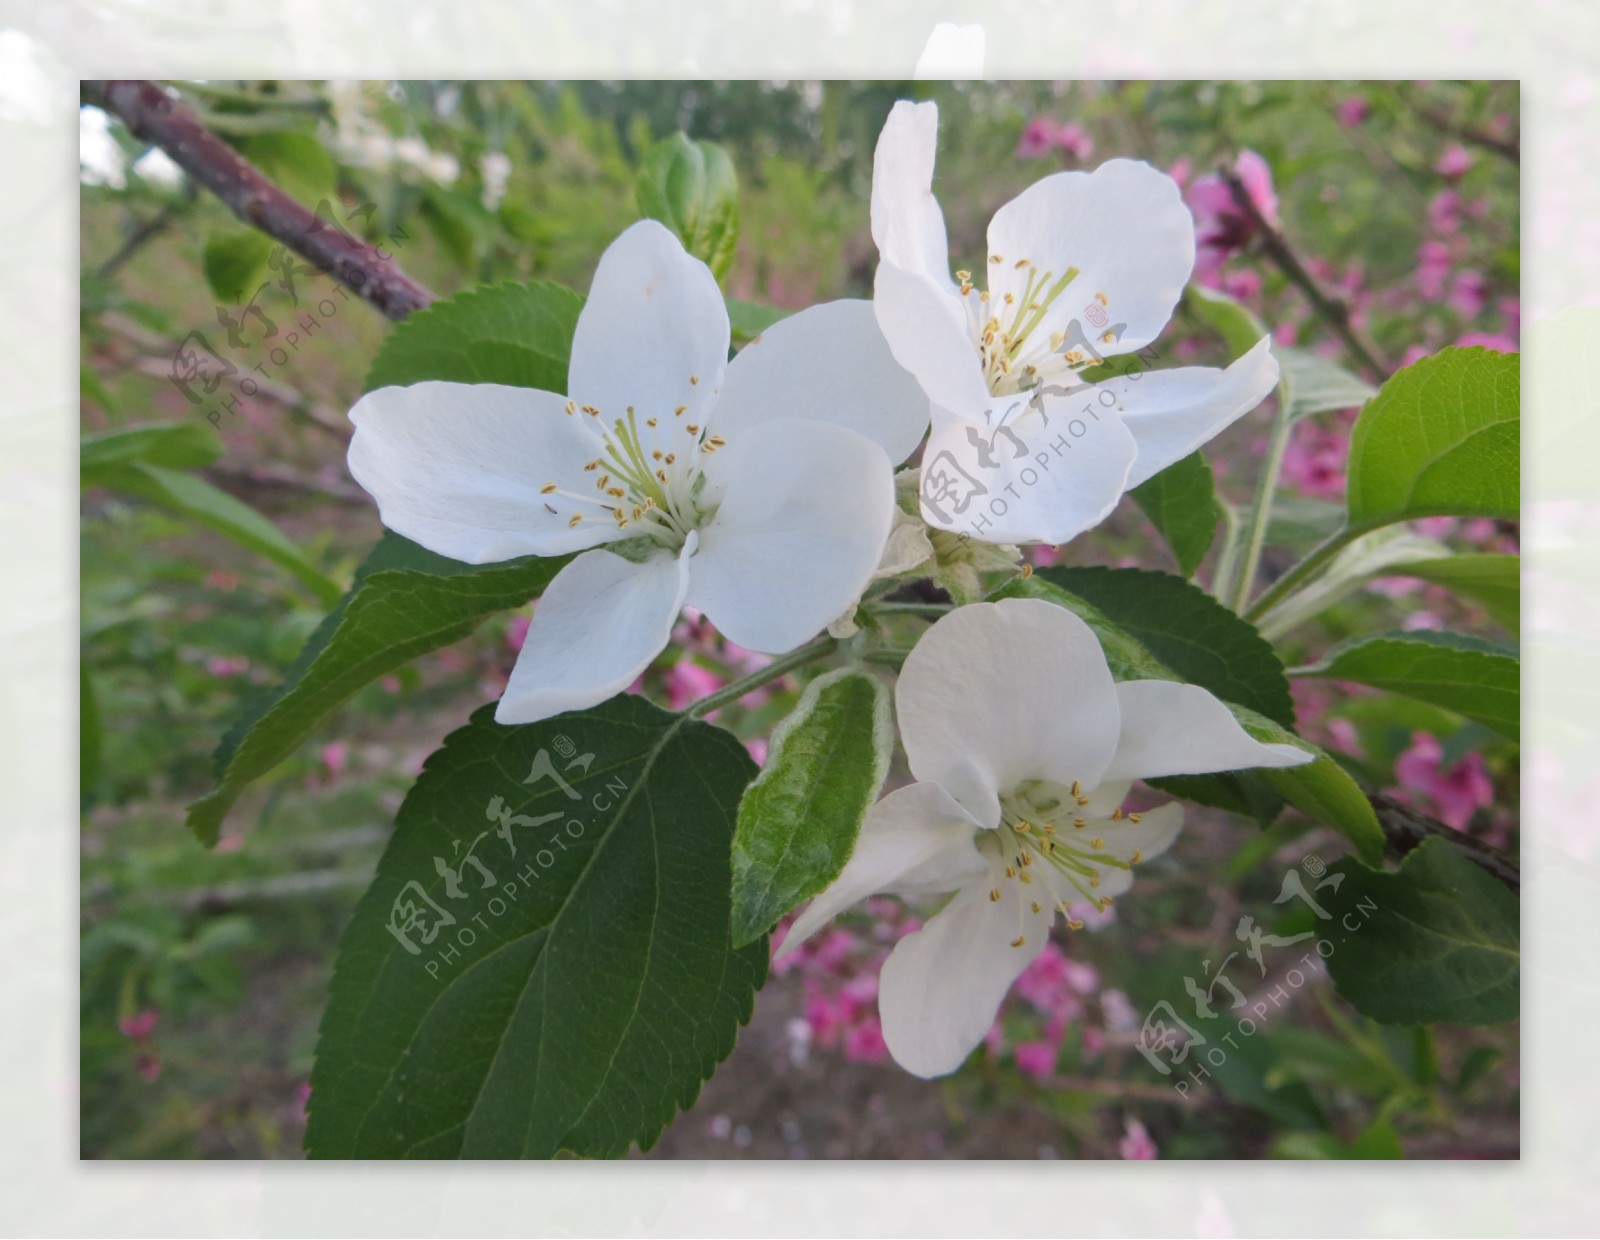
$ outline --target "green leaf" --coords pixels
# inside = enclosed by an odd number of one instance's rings
[[[1454,711],[1514,739],[1519,739],[1520,716],[1519,694],[1520,664],[1515,651],[1480,639],[1453,633],[1425,630],[1410,632],[1392,632],[1350,639],[1332,648],[1319,663],[1296,670],[1295,675],[1356,682],[1399,694]]]
[[[1235,700],[1239,692],[1270,705],[1292,724],[1293,714],[1283,676],[1275,655],[1248,624],[1191,584],[1168,575],[1132,570],[1046,568],[1005,584],[993,597],[1040,597],[1065,607],[1084,619],[1100,641],[1114,679],[1183,679],[1208,689],[1226,703],[1247,733],[1262,742],[1293,744],[1319,756],[1302,767],[1161,779],[1155,785],[1176,795],[1250,816],[1265,824],[1277,812],[1276,795],[1347,836],[1368,860],[1380,860],[1385,839],[1369,801],[1356,783],[1332,758],[1279,721]],[[1195,644],[1196,633],[1208,633],[1210,646]],[[1164,582],[1139,582],[1136,578],[1165,578]]]
[[[1449,349],[1407,367],[1389,379],[1359,417],[1352,436],[1347,499],[1350,527],[1371,527],[1414,518],[1443,515],[1471,515],[1516,518],[1520,505],[1519,400],[1520,355],[1498,353],[1483,348]]]
[[[1327,966],[1339,992],[1367,1017],[1388,1024],[1494,1024],[1518,1019],[1520,1004],[1519,961],[1519,903],[1518,898],[1443,839],[1430,839],[1408,856],[1397,872],[1385,874],[1347,859],[1331,868],[1345,876],[1339,896],[1344,915],[1331,921],[1326,932],[1335,947]]]
[[[726,301],[733,339],[740,344],[752,341],[769,327],[789,316],[789,311],[729,297]]]
[[[1247,308],[1221,292],[1196,284],[1190,284],[1184,294],[1186,303],[1206,324],[1219,334],[1226,344],[1231,357],[1238,358],[1255,346],[1268,331],[1264,324]]]
[[[1404,526],[1379,529],[1354,540],[1335,556],[1321,573],[1300,590],[1283,599],[1258,619],[1258,626],[1264,637],[1275,639],[1303,623],[1325,613],[1327,609],[1354,592],[1369,578],[1383,574],[1409,574],[1412,562],[1434,560],[1447,553],[1443,544],[1414,533]]]
[[[1150,478],[1129,493],[1169,546],[1184,577],[1190,577],[1203,559],[1213,540],[1217,525],[1223,514],[1217,499],[1212,471],[1202,455],[1197,451]]]
[[[173,423],[133,425],[83,438],[80,445],[80,470],[83,486],[99,485],[97,478],[102,472],[135,462],[175,469],[201,468],[213,463],[221,456],[222,448],[217,434],[197,425]]]
[[[680,132],[657,143],[646,158],[637,183],[637,205],[642,216],[660,221],[678,235],[688,252],[706,263],[720,282],[726,275],[734,258],[739,226],[737,178],[731,161],[723,148],[711,143],[693,141]]]
[[[852,854],[860,829],[887,775],[894,739],[887,688],[866,672],[844,668],[810,682],[795,709],[772,735],[767,764],[741,801],[733,846],[733,942],[741,947],[765,935],[784,914],[823,889],[837,877]]]
[[[217,789],[189,807],[188,826],[208,846],[216,842],[222,821],[246,786],[276,766],[303,743],[322,720],[360,688],[422,654],[462,640],[492,613],[524,605],[540,594],[570,557],[530,557],[487,566],[469,565],[434,554],[392,533],[386,533],[361,568],[350,591],[315,631],[278,688],[250,705],[222,742],[216,754]]]
[[[316,1158],[481,1158],[618,1157],[635,1144],[646,1150],[731,1049],[766,973],[768,953],[764,940],[735,951],[730,942],[730,846],[739,798],[755,768],[734,736],[624,694],[592,710],[521,728],[496,725],[487,706],[433,755],[400,810],[395,833],[341,943],[313,1073],[306,1151]],[[445,871],[460,874],[453,897]]]
[[[1272,350],[1280,365],[1280,382],[1287,394],[1288,416],[1292,420],[1320,413],[1363,406],[1378,392],[1372,385],[1319,355],[1290,347],[1282,347]]]
[[[333,159],[317,139],[309,134],[287,130],[277,130],[243,137],[237,144],[246,158],[276,184],[304,205],[314,208],[323,200],[333,195],[337,187],[338,171]]]
[[[1271,647],[1253,627],[1196,586],[1170,574],[1133,569],[1051,567],[1036,574],[1091,604],[1100,614],[1139,643],[1178,678],[1202,686],[1224,700],[1244,706],[1292,729],[1296,720],[1285,671]]]
[[[432,303],[427,309],[411,314],[389,334],[367,374],[364,391],[392,385],[402,386],[428,380],[525,386],[558,393],[565,392],[570,344],[583,299],[563,287],[547,283],[501,284],[477,289]]]
[[[246,304],[262,284],[273,242],[267,235],[253,230],[218,233],[208,239],[203,252],[202,265],[206,280],[214,296],[225,305]]]
[[[280,565],[306,585],[323,605],[332,605],[340,596],[339,586],[312,565],[301,550],[260,512],[195,475],[153,465],[136,462],[94,470],[95,483],[167,508],[211,528],[249,550]]]
[[[1445,587],[1480,602],[1492,619],[1513,634],[1520,630],[1520,557],[1513,554],[1474,554],[1450,556],[1408,563],[1395,571],[1403,575],[1416,577]]]

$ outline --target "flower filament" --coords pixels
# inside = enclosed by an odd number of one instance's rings
[[[1030,259],[1020,259],[1010,265],[1013,271],[1026,271],[1022,292],[986,290],[973,297],[975,289],[970,272],[958,270],[959,289],[980,355],[986,384],[993,395],[1011,394],[1037,385],[1047,374],[1065,369],[1077,369],[1087,358],[1061,360],[1058,352],[1067,339],[1064,332],[1053,332],[1047,341],[1035,334],[1055,302],[1080,273],[1074,266],[1058,276],[1054,271],[1042,270]],[[1006,262],[1001,254],[990,257],[990,266],[1002,271]]]

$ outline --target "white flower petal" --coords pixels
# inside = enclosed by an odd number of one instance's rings
[[[924,452],[921,479],[922,514],[927,523],[991,543],[1062,543],[1102,522],[1117,505],[1137,453],[1135,441],[1118,416],[1090,395],[1042,397],[1036,409],[1023,394],[995,399],[995,428],[935,411],[932,434]]]
[[[1153,809],[1139,812],[1137,823],[1126,817],[1113,822],[1095,823],[1092,828],[1104,839],[1104,852],[1125,861],[1138,852],[1141,861],[1146,861],[1165,852],[1175,840],[1181,829],[1184,818],[1183,806],[1177,802],[1169,802]],[[1107,891],[1101,894],[1120,894]]]
[[[539,390],[491,384],[432,382],[382,388],[363,396],[349,413],[356,430],[347,455],[352,476],[376,499],[384,525],[436,553],[468,563],[490,563],[530,554],[553,555],[589,548],[617,537],[615,528],[598,505],[540,493],[549,482],[582,492],[584,464],[598,454],[597,441],[579,420],[564,413],[565,398]],[[572,528],[568,524],[574,512],[595,514]]]
[[[605,550],[588,551],[561,570],[538,601],[522,648],[494,717],[499,724],[530,724],[570,710],[586,709],[626,690],[667,644],[688,587],[688,563],[698,539],[692,531],[679,555],[663,551],[639,564]]]
[[[988,229],[990,305],[1001,304],[1009,291],[1021,305],[1029,272],[1015,265],[1025,260],[1058,277],[1075,267],[1079,273],[1050,307],[1034,333],[1047,341],[1053,332],[1068,332],[1074,319],[1098,352],[1108,355],[1138,349],[1156,338],[1166,325],[1192,272],[1195,256],[1194,221],[1174,180],[1140,160],[1112,159],[1091,172],[1062,172],[1043,178],[998,210]],[[1101,341],[1102,332],[1124,325],[1114,342]]]
[[[821,631],[858,597],[876,569],[890,529],[894,507],[892,470],[881,447],[857,433],[823,423],[788,419],[756,426],[732,439],[707,462],[707,496],[721,501],[715,517],[700,530],[700,549],[692,567],[689,603],[706,614],[719,631],[739,645],[768,654],[785,653]]]
[[[881,261],[876,274],[873,305],[880,329],[899,364],[913,374],[932,403],[976,419],[991,402],[977,345],[959,296],[930,277]]]
[[[936,156],[938,121],[937,105],[931,102],[917,103],[902,100],[895,104],[881,132],[875,150],[871,200],[871,231],[884,262],[937,281],[953,297],[956,290],[949,273],[949,249],[943,214],[931,188]]]
[[[814,898],[792,925],[777,955],[786,954],[846,909],[872,895],[881,893],[926,894],[953,890],[983,874],[988,867],[972,841],[979,826],[944,789],[933,783],[916,783],[890,793],[875,804],[864,823],[852,856],[837,879]]]
[[[1116,695],[1120,704],[1121,730],[1116,752],[1103,776],[1107,781],[1217,772],[1262,767],[1289,767],[1312,761],[1315,756],[1293,745],[1259,743],[1245,732],[1226,705],[1200,686],[1161,680],[1137,680],[1116,685]]]
[[[1000,818],[999,796],[1026,780],[1052,780],[1067,787],[1076,779],[1088,788],[1099,784],[1118,742],[1118,699],[1103,652],[1085,623],[1064,609],[1042,600],[1019,599],[961,607],[938,620],[911,651],[896,687],[897,717],[912,772],[918,780],[940,783],[983,825],[993,827]]]
[[[718,405],[710,415],[710,424],[720,435],[732,439],[750,427],[783,417],[814,420],[854,430],[879,444],[895,464],[909,456],[928,429],[929,403],[916,379],[896,362],[878,325],[871,301],[843,300],[813,306],[775,324],[744,348],[730,364]]]
[[[575,329],[570,358],[568,392],[581,403],[597,406],[607,428],[633,404],[641,421],[647,416],[668,414],[679,405],[688,406],[688,419],[703,423],[721,386],[730,342],[730,328],[724,299],[708,266],[688,254],[675,236],[657,221],[643,220],[628,229],[603,253]]]
[[[1035,915],[1023,898],[1033,890],[1013,881],[1000,883],[1001,900],[991,901],[987,879],[964,887],[949,904],[919,930],[898,941],[880,974],[879,1007],[885,1041],[891,1054],[902,1067],[920,1077],[933,1078],[955,1071],[986,1034],[1010,985],[1044,948],[1054,910],[1048,906]],[[1011,946],[1019,936],[1025,940],[1020,946]]]
[[[1280,367],[1270,351],[1271,337],[1265,337],[1226,369],[1191,367],[1145,372],[1109,379],[1094,385],[1095,398],[1106,391],[1116,396],[1116,407],[1136,443],[1138,454],[1125,485],[1133,488],[1203,445],[1245,414],[1259,405],[1278,383]]]

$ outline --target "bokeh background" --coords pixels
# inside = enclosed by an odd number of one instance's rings
[[[935,98],[942,108],[937,190],[959,266],[980,267],[992,211],[1042,174],[1124,156],[1149,160],[1182,183],[1201,232],[1197,280],[1249,306],[1280,341],[1359,367],[1262,247],[1216,175],[1229,167],[1391,369],[1449,344],[1520,347],[1519,89],[1515,83],[321,82],[241,81],[178,84],[209,122],[305,201],[356,205],[406,269],[441,296],[486,282],[548,278],[584,290],[600,252],[637,215],[634,182],[650,145],[679,131],[724,146],[739,172],[742,227],[729,295],[782,310],[870,292],[875,259],[866,217],[873,142],[896,97]],[[246,697],[277,682],[323,610],[300,580],[195,523],[98,488],[82,504],[82,651],[97,732],[86,757],[82,837],[81,1150],[86,1158],[297,1158],[310,1064],[336,942],[424,756],[503,686],[527,621],[512,615],[368,688],[235,810],[218,851],[202,851],[182,828],[183,805],[209,790],[210,754]],[[737,1050],[650,1158],[1515,1158],[1520,1150],[1518,1029],[1387,1031],[1358,1018],[1321,982],[1296,990],[1220,1088],[1187,1102],[1133,1050],[1144,1013],[1226,956],[1240,915],[1293,934],[1272,903],[1287,869],[1343,851],[1337,838],[1290,817],[1270,830],[1196,808],[1179,843],[1108,917],[1054,946],[1014,990],[983,1052],[945,1083],[915,1081],[886,1059],[874,1005],[877,967],[922,911],[885,900],[819,938],[770,980]],[[332,284],[303,276],[296,297],[250,266],[237,219],[104,113],[86,107],[80,125],[82,398],[84,433],[155,420],[211,429],[223,454],[202,476],[271,517],[328,577],[344,581],[380,530],[373,507],[344,469],[345,414],[389,325],[366,304],[342,300],[282,365],[261,344],[225,345],[239,286],[268,282],[254,305],[286,331]],[[1372,784],[1499,848],[1519,850],[1517,752],[1459,717],[1317,688],[1297,698],[1302,727]],[[1285,635],[1289,660],[1347,634],[1391,627],[1446,627],[1507,639],[1503,621],[1411,579],[1381,579]],[[1285,460],[1285,497],[1265,567],[1276,572],[1312,543],[1341,500],[1352,411],[1305,420]],[[692,617],[636,690],[678,707],[739,674],[752,660]],[[171,381],[175,349],[197,330],[247,372],[262,363],[273,381],[211,424]],[[1172,567],[1159,541],[1129,502],[1103,528],[1034,562]],[[1228,500],[1247,503],[1258,472],[1269,408],[1232,427],[1208,452]],[[1163,365],[1226,363],[1222,341],[1186,308],[1156,345]],[[756,754],[798,690],[782,682],[722,715]],[[1441,520],[1416,531],[1451,546],[1517,551],[1514,524]]]

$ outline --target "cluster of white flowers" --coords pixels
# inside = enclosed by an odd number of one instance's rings
[[[1194,224],[1172,180],[1146,164],[1122,160],[1042,179],[994,215],[985,276],[949,271],[945,225],[932,191],[937,115],[933,104],[898,103],[878,141],[871,226],[881,256],[873,302],[827,302],[781,321],[728,361],[731,326],[713,274],[657,222],[634,224],[603,254],[575,331],[566,392],[438,382],[372,391],[355,406],[349,464],[390,528],[440,554],[471,563],[579,552],[544,591],[496,717],[517,725],[592,706],[627,688],[662,650],[684,605],[696,607],[733,642],[770,655],[792,651],[828,626],[843,632],[873,577],[918,568],[942,531],[969,533],[988,543],[1063,542],[1105,519],[1125,491],[1187,454],[1260,402],[1278,380],[1266,339],[1224,371],[1188,367],[1091,381],[1085,372],[1103,360],[1146,347],[1164,327],[1194,267]],[[900,730],[916,783],[885,796],[869,817],[848,868],[794,923],[786,949],[867,895],[957,893],[925,927],[901,941],[885,966],[880,1002],[888,1048],[907,1069],[927,1077],[953,1071],[982,1037],[1010,984],[1042,948],[1055,917],[1076,905],[1103,904],[1130,887],[1132,867],[1169,846],[1182,820],[1176,804],[1141,815],[1121,809],[1132,779],[1309,761],[1302,749],[1254,742],[1220,701],[1198,687],[1160,681],[1114,684],[1098,641],[1075,615],[1044,601],[961,605],[931,627],[908,657],[895,691]],[[894,469],[921,446],[920,525],[897,508]],[[1076,412],[1092,392],[1093,428]]]

